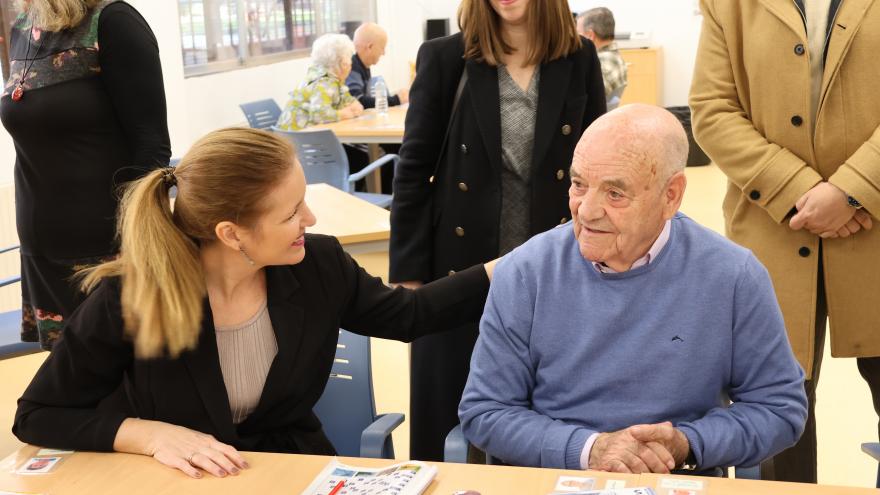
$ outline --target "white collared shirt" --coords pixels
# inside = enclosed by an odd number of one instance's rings
[[[630,270],[649,264],[658,256],[669,240],[671,228],[671,220],[667,220],[661,232],[646,254],[634,262],[630,268]],[[602,262],[593,262],[594,269],[602,273],[618,273]]]

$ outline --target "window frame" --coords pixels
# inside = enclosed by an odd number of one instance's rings
[[[280,52],[257,55],[249,55],[248,43],[240,43],[231,46],[236,49],[236,58],[196,64],[188,64],[186,55],[182,59],[184,78],[198,77],[304,58],[309,58],[311,50],[310,46],[288,49]],[[294,33],[297,29],[302,29],[305,36],[318,36],[318,33],[325,34],[321,26],[323,14],[315,12],[326,7],[322,5],[325,0],[278,0],[286,14],[284,26],[286,46],[291,47],[297,42]],[[246,3],[250,0],[231,0],[236,3],[237,31],[238,40],[249,40]],[[375,22],[377,9],[376,0],[366,0],[369,2],[367,20]],[[178,10],[178,31],[181,37],[180,48],[183,53],[184,38],[182,13]],[[303,15],[311,9],[311,23],[297,24],[295,18],[299,15]],[[340,9],[346,1],[342,0],[336,5]],[[210,0],[201,0],[203,9]],[[182,0],[177,0],[180,9]],[[338,32],[344,32],[341,25]]]

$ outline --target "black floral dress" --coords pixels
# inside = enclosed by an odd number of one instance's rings
[[[10,74],[0,98],[0,118],[13,139],[16,151],[15,182],[17,228],[21,247],[23,316],[22,340],[39,342],[48,350],[60,333],[64,322],[83,298],[72,275],[82,266],[113,257],[118,250],[115,239],[115,226],[120,186],[155,167],[167,165],[170,155],[164,89],[156,39],[146,22],[134,8],[122,1],[106,0],[95,7],[78,26],[58,32],[40,31],[25,14],[18,18],[11,33]]]

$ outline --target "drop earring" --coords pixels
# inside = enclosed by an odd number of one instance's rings
[[[240,246],[239,250],[251,266],[254,266],[255,264],[254,260],[245,252],[244,248]]]

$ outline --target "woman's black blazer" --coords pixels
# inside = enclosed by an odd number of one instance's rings
[[[393,204],[391,213],[390,280],[394,282],[411,280],[428,281],[498,256],[502,171],[500,100],[496,67],[465,59],[461,33],[423,43],[419,51],[416,74],[411,93],[399,163],[395,171]],[[541,65],[531,176],[531,209],[529,230],[532,236],[569,220],[567,192],[570,184],[568,173],[575,146],[586,127],[606,110],[603,80],[594,44],[582,37],[582,48],[574,54]],[[441,148],[452,110],[454,97],[463,70],[467,70],[467,83],[460,99],[445,149]]]
[[[118,427],[127,416],[167,422],[207,433],[241,450],[298,453],[330,454],[335,453],[312,409],[324,390],[334,358],[339,327],[368,336],[410,341],[422,335],[480,319],[489,282],[481,265],[415,291],[388,288],[380,279],[369,275],[343,251],[336,238],[307,234],[305,259],[297,265],[266,268],[269,313],[277,341],[278,353],[272,364],[257,408],[243,423],[234,426],[220,367],[212,314],[207,301],[198,347],[175,358],[138,359],[123,331],[119,279],[106,279],[70,318],[61,338],[20,399],[13,429],[19,440],[43,446],[79,450],[111,451]],[[96,406],[124,381],[131,412],[127,413]]]

